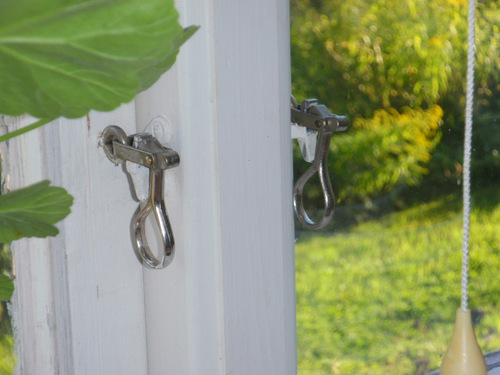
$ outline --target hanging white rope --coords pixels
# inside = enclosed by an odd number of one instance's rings
[[[461,310],[467,310],[468,306],[468,283],[469,253],[470,220],[471,202],[470,174],[471,166],[472,140],[473,112],[474,78],[475,71],[474,67],[475,55],[475,20],[476,0],[469,0],[468,17],[468,42],[467,73],[466,96],[465,119],[464,159],[463,173],[463,232],[462,255],[462,281]]]
[[[468,281],[470,214],[471,208],[470,175],[471,165],[473,104],[474,82],[475,38],[475,18],[476,0],[469,0],[468,23],[468,46],[465,121],[463,195],[463,235],[462,258],[462,289],[461,308],[457,311],[455,325],[451,341],[442,362],[440,375],[488,375],[488,369],[480,347],[477,341],[474,331],[471,312],[468,308]]]

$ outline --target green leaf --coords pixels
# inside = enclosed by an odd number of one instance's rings
[[[0,301],[10,300],[14,290],[14,285],[12,280],[7,276],[3,274],[0,274]]]
[[[59,187],[49,186],[50,181],[43,181],[25,188],[19,189],[0,196],[0,242],[5,243],[24,237],[41,237],[54,236],[58,234],[58,229],[53,225],[63,219],[70,213],[70,209],[73,199],[63,188]]]
[[[137,93],[151,86],[174,62],[180,46],[196,31],[197,27],[184,29],[177,23],[178,15],[172,0],[84,0],[0,0],[0,114],[19,115],[26,112],[38,118],[54,119],[60,116],[75,118],[85,115],[92,109],[103,111],[113,110],[122,103],[131,101]]]

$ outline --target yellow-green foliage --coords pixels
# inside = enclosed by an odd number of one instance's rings
[[[462,97],[466,65],[467,9],[466,1],[458,0],[291,0],[292,69],[294,93],[299,100],[305,97],[317,97],[336,111],[354,116],[370,117],[375,109],[394,107],[400,109],[405,106],[431,106],[447,95],[451,96],[455,104],[459,104]],[[498,52],[498,1],[485,1],[478,4],[477,30],[478,80],[482,81],[497,78],[500,59]]]
[[[356,118],[372,119],[380,108],[392,113],[391,107],[402,113],[405,107],[431,109],[438,104],[443,110],[445,120],[440,144],[433,148],[433,158],[428,166],[430,171],[429,180],[452,189],[461,177],[459,173],[451,173],[462,161],[461,145],[463,140],[463,117],[465,97],[467,38],[467,0],[291,0],[291,31],[292,87],[295,98],[300,101],[306,98],[317,98],[334,113],[345,115],[354,123]],[[476,115],[481,114],[481,122],[474,129],[475,160],[481,157],[482,168],[475,172],[485,180],[491,180],[495,152],[500,149],[498,140],[494,138],[500,104],[500,1],[485,0],[477,3],[476,52],[476,89],[474,98]],[[400,175],[405,181],[418,179],[422,171],[416,164],[399,166],[393,162],[399,158],[392,158],[389,165],[397,171],[391,175],[381,176],[381,181],[372,183],[371,175],[357,176],[368,190],[375,192],[378,186],[384,188]],[[363,194],[362,187],[347,185],[351,180],[330,166],[330,175],[339,175],[334,182],[340,195],[347,196],[346,188],[367,199],[374,198]],[[358,143],[367,143],[366,152],[372,151],[371,141],[377,137],[361,140],[362,134],[358,134]],[[394,123],[395,115],[387,124],[387,136]],[[351,161],[338,154],[334,160]],[[360,169],[359,157],[352,167]],[[309,197],[313,199],[321,196],[319,191]],[[344,149],[349,159],[355,154]],[[297,167],[295,172],[301,172],[306,167]],[[365,167],[372,168],[374,163],[369,162]],[[380,158],[377,163],[384,163],[386,159]],[[392,142],[389,136],[386,142]],[[377,155],[369,154],[373,159]]]
[[[351,199],[360,198],[389,190],[399,183],[403,182],[412,185],[416,184],[422,175],[427,172],[425,165],[430,159],[432,151],[440,140],[439,125],[442,119],[443,112],[439,106],[433,106],[430,110],[404,108],[402,114],[394,109],[382,110],[377,110],[371,119],[363,119],[359,118],[354,121],[352,133],[342,135],[335,135],[331,143],[330,167],[333,179],[339,188],[339,197],[343,199],[347,198]]]
[[[0,375],[8,375],[13,374],[14,369],[16,362],[13,349],[14,344],[12,336],[0,332]]]
[[[364,223],[350,231],[328,237],[316,236],[298,241],[296,248],[299,375],[385,375],[389,374],[408,375],[422,375],[438,368],[443,354],[451,337],[456,309],[460,307],[461,221],[460,206],[456,199],[447,198],[428,204],[418,206],[373,222]],[[480,344],[485,354],[500,349],[500,313],[497,308],[500,292],[500,232],[497,227],[500,220],[500,204],[478,200],[472,217],[470,275],[470,306],[477,321],[476,332]],[[498,195],[498,187],[485,195],[491,197],[491,193]]]

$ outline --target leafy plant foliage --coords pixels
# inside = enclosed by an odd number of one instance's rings
[[[5,243],[24,237],[44,237],[57,235],[58,231],[54,224],[65,218],[70,212],[70,207],[73,201],[72,196],[67,193],[65,189],[58,187],[49,186],[50,181],[43,181],[22,189],[18,189],[4,195],[0,196],[0,242]]]
[[[0,301],[6,300],[10,299],[14,289],[14,286],[11,279],[7,276],[3,274],[0,274]]]
[[[415,185],[427,171],[425,166],[430,160],[432,151],[439,141],[439,124],[442,119],[443,111],[438,105],[429,110],[405,108],[401,114],[394,109],[386,110],[377,110],[372,118],[368,119],[357,118],[353,124],[354,133],[347,135],[341,135],[334,140],[331,146],[332,154],[330,163],[337,176],[336,183],[344,188],[339,190],[339,198],[346,200],[362,199],[366,194],[374,195],[379,192],[387,192],[394,188],[397,184],[403,182],[409,185]],[[344,159],[333,155],[349,155],[349,163]]]
[[[61,116],[75,118],[83,116],[91,110],[108,111],[115,109],[122,103],[131,101],[137,93],[151,86],[174,62],[180,46],[197,30],[196,26],[184,29],[177,22],[178,15],[171,1],[155,0],[144,2],[140,0],[99,0],[95,1],[83,0],[63,1],[45,0],[37,1],[22,0],[0,2],[0,107],[0,113],[14,116],[28,113],[47,122]]]
[[[73,199],[63,188],[59,187],[49,186],[50,181],[43,181],[22,189],[18,189],[9,193],[0,196],[0,243],[7,243],[25,237],[41,237],[54,236],[58,234],[58,230],[54,225],[69,214]],[[12,281],[7,275],[0,273],[0,301],[10,299],[14,288]]]
[[[347,2],[339,0],[292,0],[292,50],[293,88],[297,96],[319,96],[336,110],[357,117],[371,117],[375,110],[393,107],[399,110],[406,106],[430,107],[447,95],[453,93],[456,105],[463,98],[465,79],[467,42],[467,2],[463,0],[439,0],[435,1],[419,0],[392,1],[382,0],[354,0]],[[497,47],[498,43],[498,7],[492,1],[491,4],[479,4],[477,47],[479,68],[477,73],[481,86],[500,65]]]

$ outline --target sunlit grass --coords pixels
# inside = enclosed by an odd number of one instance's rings
[[[297,302],[299,375],[340,374],[372,375],[383,374],[424,374],[439,367],[442,355],[450,339],[456,311],[460,304],[460,276],[462,229],[462,220],[458,201],[445,198],[438,201],[409,209],[331,236],[315,236],[299,239],[296,248],[297,280]],[[472,218],[470,274],[470,307],[479,322],[476,328],[479,342],[485,353],[500,349],[500,314],[497,310],[497,302],[500,295],[500,205],[491,208],[474,211]]]

